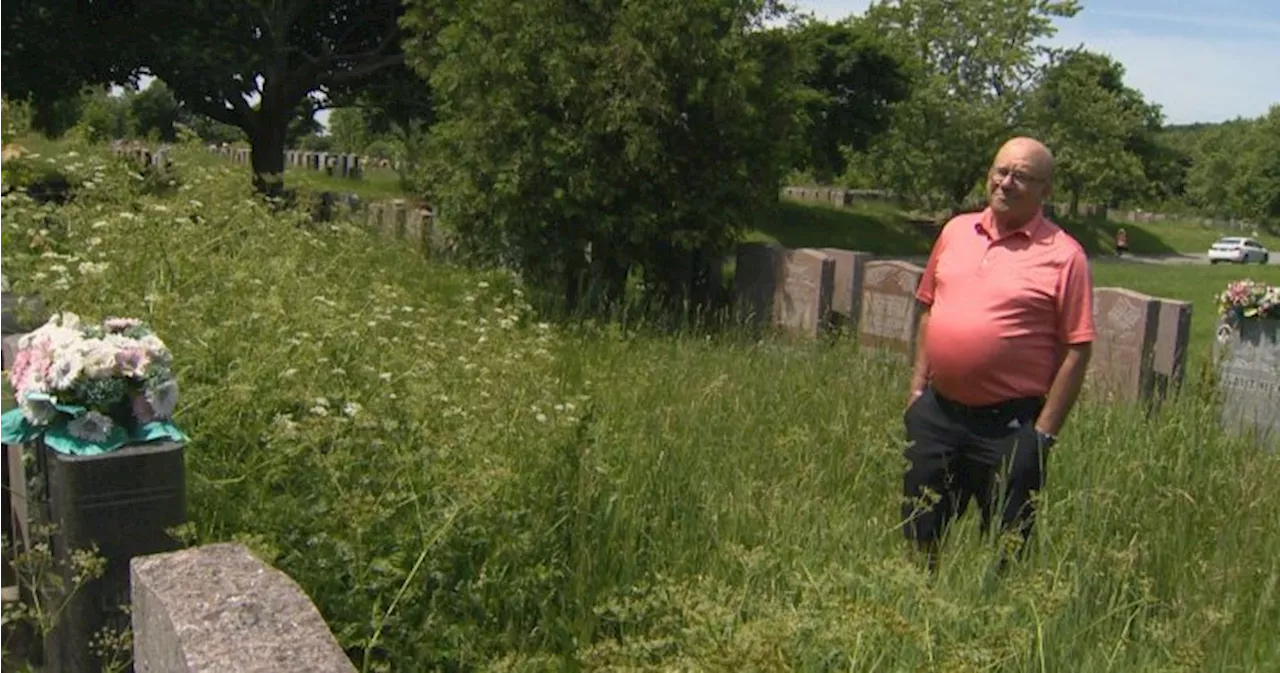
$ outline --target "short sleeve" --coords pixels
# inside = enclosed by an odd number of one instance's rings
[[[927,306],[932,306],[935,297],[936,281],[936,272],[939,259],[946,245],[947,234],[950,227],[944,227],[934,244],[917,288],[915,296],[918,301]]]
[[[1057,296],[1058,334],[1063,343],[1072,345],[1093,342],[1096,338],[1096,331],[1093,313],[1093,282],[1087,257],[1081,249],[1077,248],[1066,261],[1060,273]]]

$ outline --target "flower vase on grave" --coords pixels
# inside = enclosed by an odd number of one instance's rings
[[[43,671],[101,671],[97,640],[123,635],[129,627],[129,562],[133,557],[174,550],[181,545],[169,532],[185,522],[185,436],[171,421],[178,393],[167,348],[142,322],[129,319],[108,320],[101,324],[85,323],[72,314],[60,314],[20,340],[11,370],[6,372],[6,386],[17,406],[3,414],[3,439],[10,479],[11,516],[19,562],[51,563],[53,582],[34,582],[32,574],[19,571],[18,590],[25,600],[40,595],[42,606],[61,605],[56,614],[45,616]]]
[[[1221,320],[1216,345],[1223,424],[1230,433],[1251,437],[1260,445],[1274,449],[1280,448],[1280,287],[1245,280],[1231,283],[1219,298]]]

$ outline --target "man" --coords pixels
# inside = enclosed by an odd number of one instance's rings
[[[989,204],[983,211],[956,216],[946,224],[934,246],[916,295],[921,307],[918,348],[904,423],[908,441],[903,510],[905,535],[927,554],[930,570],[936,569],[938,543],[951,519],[963,513],[970,497],[981,506],[983,533],[998,512],[1003,531],[1020,534],[1019,547],[1024,547],[1034,519],[1033,495],[1045,485],[1045,461],[1081,389],[1095,336],[1092,312],[1092,282],[1087,258],[1079,243],[1043,215],[1042,204],[1050,194],[1054,160],[1048,148],[1032,138],[1016,137],[1001,146],[986,178]]]

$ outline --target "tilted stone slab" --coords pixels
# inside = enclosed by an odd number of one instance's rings
[[[168,553],[136,557],[131,561],[132,624],[134,647],[134,667],[137,673],[302,673],[353,673],[357,670],[338,644],[315,606],[292,578],[257,559],[242,544],[220,543]]]
[[[855,327],[860,314],[862,287],[866,266],[874,258],[871,253],[854,251],[836,248],[822,248],[821,250],[835,261],[834,291],[832,296],[831,311],[836,322]]]
[[[746,323],[757,325],[771,321],[774,313],[774,299],[781,282],[781,257],[785,249],[773,243],[751,242],[737,245],[734,279],[734,294],[740,318]]]

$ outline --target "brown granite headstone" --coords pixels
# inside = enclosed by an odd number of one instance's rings
[[[860,312],[862,287],[866,265],[874,258],[870,253],[834,248],[820,249],[835,261],[834,291],[832,296],[831,311],[833,324],[855,328]]]
[[[1193,306],[1190,302],[1186,302],[1160,298],[1159,302],[1158,325],[1152,363],[1152,392],[1157,398],[1161,399],[1180,388],[1184,379]]]
[[[878,260],[868,262],[864,273],[858,329],[860,348],[870,350],[882,350],[913,356],[918,324],[918,303],[914,296],[924,271],[922,267],[907,262]]]
[[[1090,361],[1089,376],[1092,388],[1105,398],[1129,401],[1145,400],[1152,385],[1152,366],[1159,321],[1160,303],[1157,298],[1123,288],[1102,287],[1094,289],[1093,310],[1097,336]]]
[[[820,250],[806,248],[784,251],[781,256],[782,278],[774,298],[774,324],[787,331],[810,337],[817,336],[824,326],[831,304],[834,289],[835,261]]]

